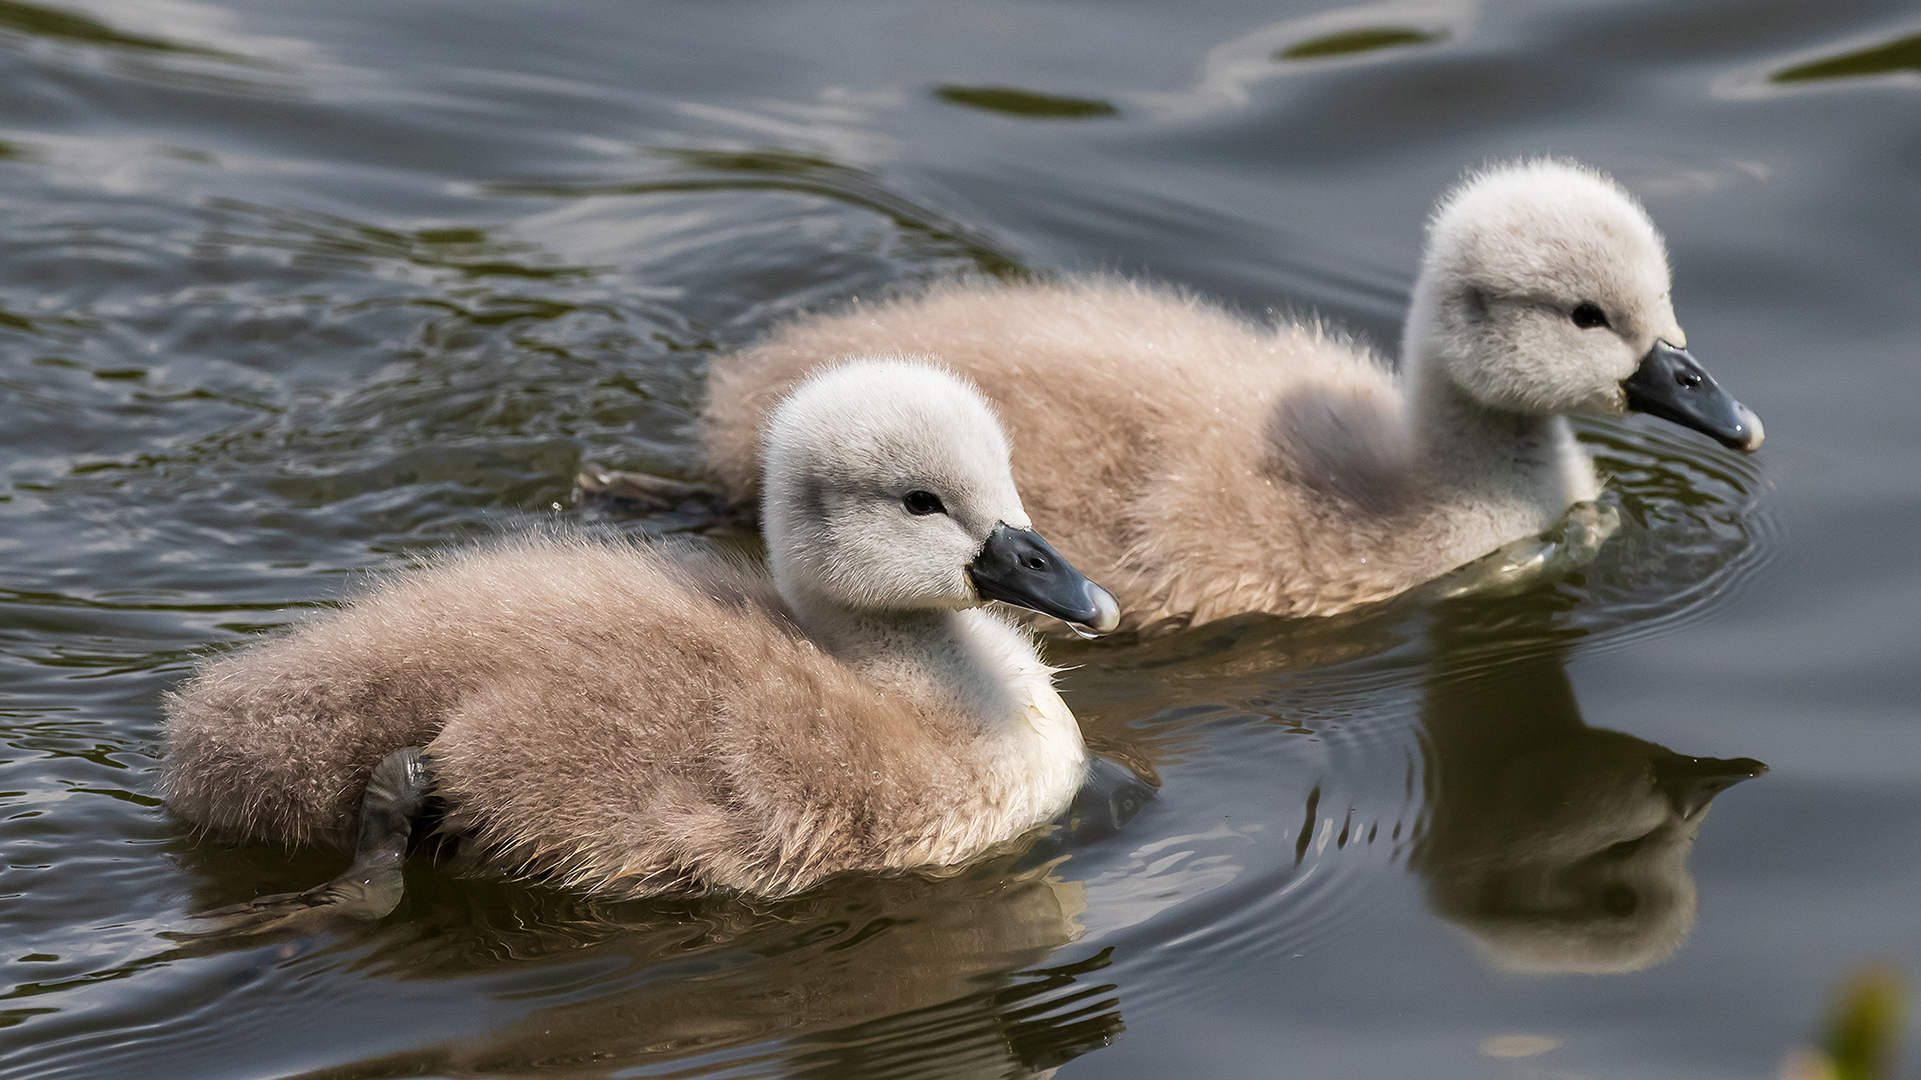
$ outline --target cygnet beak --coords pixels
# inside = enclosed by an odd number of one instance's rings
[[[1630,410],[1644,412],[1703,433],[1729,447],[1749,453],[1757,449],[1764,439],[1764,428],[1755,413],[1726,393],[1685,349],[1678,349],[1664,341],[1657,341],[1634,373],[1622,383]]]
[[[981,599],[996,600],[1032,610],[1103,633],[1113,631],[1120,623],[1118,604],[1108,592],[1079,573],[1037,533],[1029,529],[1014,529],[1002,522],[995,527],[968,572]]]
[[[1652,763],[1655,787],[1665,795],[1683,820],[1691,820],[1704,809],[1715,795],[1737,783],[1767,773],[1768,767],[1757,760],[1746,758],[1729,759],[1699,758],[1677,755],[1671,758],[1659,759]]]

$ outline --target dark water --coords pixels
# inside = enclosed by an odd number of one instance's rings
[[[1449,1077],[1765,1077],[1815,1030],[1829,987],[1865,961],[1921,971],[1920,440],[1911,411],[1921,399],[1921,10],[1841,1],[1309,5],[989,3],[149,2],[57,7],[0,3],[0,865],[0,1074],[11,1077],[730,1076]],[[707,360],[795,310],[955,271],[1117,269],[1185,284],[1251,311],[1314,309],[1391,346],[1432,196],[1470,165],[1544,151],[1577,156],[1623,178],[1667,231],[1692,348],[1768,424],[1768,448],[1747,460],[1645,421],[1586,427],[1626,526],[1590,568],[1506,602],[1406,604],[1321,624],[1239,619],[1143,646],[1063,646],[1068,695],[1098,750],[1165,785],[1118,835],[1093,830],[946,878],[850,881],[786,903],[613,904],[538,888],[463,880],[416,859],[402,908],[370,931],[220,952],[177,948],[189,912],[325,880],[339,857],[198,843],[157,808],[158,699],[206,648],[233,644],[336,594],[351,574],[532,517],[596,517],[661,531],[687,522],[577,507],[570,481],[583,458],[684,477],[698,466],[686,430]],[[1700,755],[1771,766],[1684,822],[1654,784]]]

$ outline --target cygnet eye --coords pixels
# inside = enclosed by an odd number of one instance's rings
[[[1607,316],[1600,306],[1592,302],[1583,302],[1574,308],[1571,314],[1572,320],[1576,326],[1582,329],[1587,329],[1608,326]]]
[[[903,504],[909,513],[919,516],[945,512],[944,504],[938,496],[931,492],[917,489],[909,492],[903,497]]]

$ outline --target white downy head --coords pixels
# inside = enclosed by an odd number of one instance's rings
[[[1442,376],[1483,406],[1526,415],[1551,415],[1575,412],[1623,413],[1629,407],[1623,385],[1658,341],[1683,350],[1687,340],[1673,312],[1665,242],[1637,201],[1610,178],[1574,163],[1538,160],[1495,167],[1470,177],[1443,198],[1433,216],[1403,348],[1410,363],[1425,366],[1424,377]]]
[[[1007,440],[993,411],[970,384],[923,359],[883,358],[854,361],[823,370],[798,387],[772,416],[762,438],[765,468],[763,523],[777,584],[790,603],[802,596],[818,597],[850,609],[899,610],[972,606],[981,600],[967,571],[999,524],[1025,530],[1030,524],[1012,479]]]

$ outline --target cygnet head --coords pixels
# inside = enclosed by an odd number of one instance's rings
[[[1572,163],[1540,160],[1496,167],[1472,176],[1443,198],[1429,224],[1428,241],[1408,323],[1404,354],[1423,378],[1443,378],[1485,408],[1539,417],[1580,412],[1610,415],[1641,410],[1707,434],[1730,447],[1752,452],[1764,439],[1759,417],[1722,390],[1686,350],[1686,337],[1673,312],[1665,242],[1635,198],[1606,176]]]
[[[804,382],[774,411],[763,434],[763,525],[777,587],[798,611],[822,601],[843,609],[877,612],[970,607],[997,599],[1103,632],[1119,625],[1118,605],[1106,591],[1086,579],[1034,532],[1011,476],[1009,444],[993,411],[974,387],[925,359],[862,359],[824,369]]]

